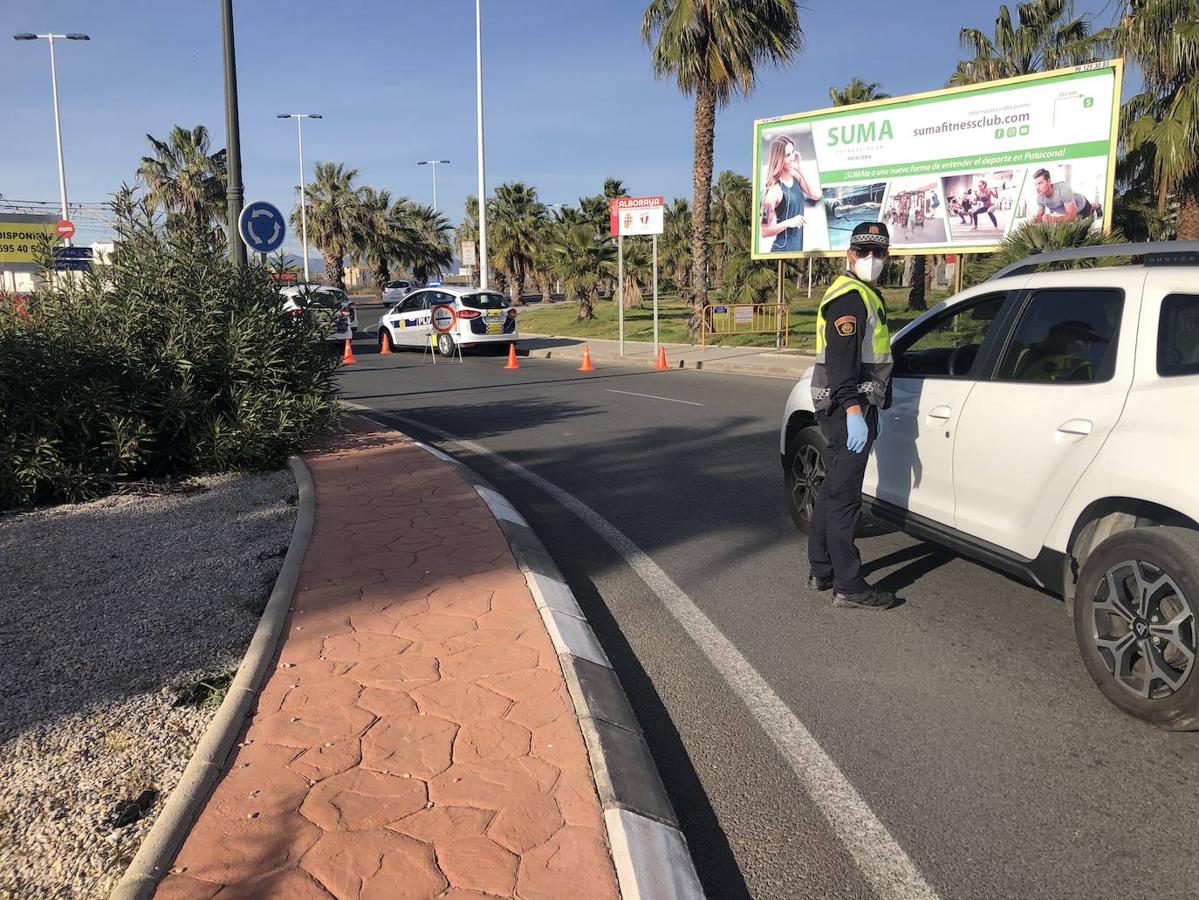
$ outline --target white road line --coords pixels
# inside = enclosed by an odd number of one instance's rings
[[[608,389],[606,392],[627,395],[665,401],[697,406],[703,406],[704,404],[696,402],[639,393],[612,389]]]
[[[387,417],[434,433],[496,463],[542,491],[575,514],[620,554],[676,619],[741,700],[793,770],[800,783],[851,856],[879,900],[938,900],[939,896],[838,767],[779,696],[711,620],[636,544],[598,513],[556,485],[483,446],[427,424],[397,414],[385,413]]]

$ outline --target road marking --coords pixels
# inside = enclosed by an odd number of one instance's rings
[[[628,395],[683,404],[698,406],[703,406],[704,404],[696,402],[639,393],[612,389],[608,389],[607,392],[612,393]]]
[[[377,413],[386,427],[388,418],[425,430],[492,461],[547,494],[578,517],[620,554],[652,591],[710,661],[766,733],[854,861],[879,900],[940,900],[936,892],[815,738],[735,646],[653,560],[615,526],[572,495],[547,480],[483,446],[417,420],[393,413]]]

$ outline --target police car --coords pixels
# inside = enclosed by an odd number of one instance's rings
[[[1199,730],[1199,429],[1194,414],[1199,402],[1199,241],[1054,250],[1027,258],[932,308],[892,337],[894,403],[881,415],[882,429],[867,465],[862,500],[876,516],[921,539],[936,542],[1064,597],[1086,669],[1106,697],[1123,711],[1167,730]],[[787,506],[798,528],[807,532],[824,474],[824,438],[815,418],[810,369],[788,398],[779,436]],[[1105,259],[1123,263],[1085,270],[1037,271],[1042,264]]]
[[[456,352],[456,347],[468,348],[489,345],[505,345],[518,339],[517,312],[502,293],[473,287],[439,285],[416,290],[390,308],[380,319],[377,335],[381,350],[387,342],[391,348],[435,346],[442,355],[449,356]]]

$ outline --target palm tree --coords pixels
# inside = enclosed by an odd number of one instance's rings
[[[358,174],[357,169],[348,169],[341,163],[319,162],[315,164],[313,181],[307,186],[307,216],[309,233],[313,242],[321,251],[327,278],[333,286],[345,290],[344,260],[361,241],[362,216],[360,210],[362,199],[360,193],[353,183]],[[290,216],[293,228],[299,225],[300,212],[298,204]]]
[[[422,282],[438,277],[451,265],[453,258],[453,249],[450,242],[453,228],[446,217],[429,205],[406,201],[406,225],[401,241],[401,258],[411,267],[414,278]]]
[[[489,236],[496,267],[507,276],[511,303],[520,305],[525,274],[531,269],[537,243],[541,236],[541,225],[545,222],[547,214],[546,207],[537,198],[536,190],[520,182],[499,184],[489,207],[491,226]]]
[[[889,98],[891,95],[880,91],[881,84],[876,82],[866,83],[859,77],[855,77],[842,88],[829,87],[829,94],[834,106],[842,106]]]
[[[577,320],[589,320],[593,318],[601,280],[612,276],[615,268],[614,247],[610,238],[598,235],[588,224],[572,226],[563,226],[558,229],[552,249],[555,274],[561,278],[568,293],[577,297],[579,304]]]
[[[750,247],[752,185],[748,177],[727,170],[720,173],[713,191],[712,202],[712,218],[710,228],[711,250],[711,266],[713,287],[719,291],[725,287],[725,269],[730,255],[743,249],[748,251]]]
[[[755,86],[757,70],[763,63],[786,64],[800,49],[802,37],[796,0],[651,0],[643,16],[642,37],[652,48],[653,67],[657,77],[673,76],[682,93],[694,96],[694,197],[692,217],[689,332],[694,336],[700,332],[708,271],[708,236],[716,108],[727,104],[734,95],[748,95]]]
[[[603,193],[604,198],[610,200],[628,195],[622,181],[616,178],[609,177],[605,179]]]
[[[393,205],[389,191],[364,187],[359,190],[358,221],[355,229],[359,239],[354,249],[360,262],[371,270],[375,283],[376,291],[380,298],[390,278],[390,263],[397,254],[397,236],[391,217],[392,209],[408,202],[402,198]]]
[[[1073,0],[1030,0],[1016,5],[1017,21],[1014,25],[1011,12],[1006,4],[1001,5],[992,37],[977,28],[963,28],[960,33],[961,46],[974,55],[969,59],[960,61],[949,81],[949,85],[964,85],[1034,73],[1063,66],[1082,64],[1098,58],[1110,37],[1107,32],[1092,34],[1089,15],[1075,15]]]
[[[1199,71],[1199,3],[1194,0],[1123,0],[1123,16],[1115,31],[1115,48],[1135,59],[1141,69],[1146,90],[1128,102],[1133,118],[1124,138],[1129,151],[1151,145],[1154,149],[1152,167],[1158,190],[1157,213],[1165,214],[1171,194],[1178,196],[1177,238],[1181,240],[1199,239]]]
[[[175,125],[165,141],[146,135],[152,150],[152,156],[142,157],[138,170],[138,177],[145,187],[150,211],[164,210],[168,229],[185,224],[206,228],[226,220],[226,152],[222,149],[210,154],[210,136],[205,126],[199,124],[190,130]]]
[[[691,226],[692,218],[689,202],[684,198],[678,198],[665,208],[663,233],[659,240],[659,259],[677,293],[681,296],[686,296],[689,289],[689,281],[691,269]]]
[[[978,265],[967,268],[972,284],[984,281],[1009,264],[1037,254],[1063,248],[1101,246],[1125,243],[1127,238],[1116,229],[1107,234],[1092,227],[1092,221],[1088,219],[1052,222],[1028,222],[1009,233],[995,253],[987,255]],[[1090,268],[1099,265],[1116,265],[1120,258],[1109,258],[1104,260],[1084,259],[1055,264],[1047,264],[1046,268]]]

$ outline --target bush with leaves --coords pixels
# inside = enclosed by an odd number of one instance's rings
[[[1027,222],[1009,233],[995,253],[984,256],[979,262],[966,265],[964,270],[966,287],[983,282],[1005,267],[1028,257],[1060,249],[1105,246],[1126,243],[1126,238],[1116,228],[1107,234],[1093,227],[1095,221],[1089,217],[1067,221],[1041,222]],[[1110,257],[1099,260],[1084,259],[1048,264],[1039,268],[1088,268],[1105,265],[1120,265],[1128,260],[1123,257]]]
[[[273,468],[336,420],[334,375],[338,361],[321,339],[329,322],[283,314],[281,297],[264,266],[237,268],[206,233],[194,230],[163,232],[127,197],[118,200],[119,238],[111,261],[78,278],[54,277],[30,299],[25,317],[0,308],[0,509],[87,499],[110,491],[121,482]]]

